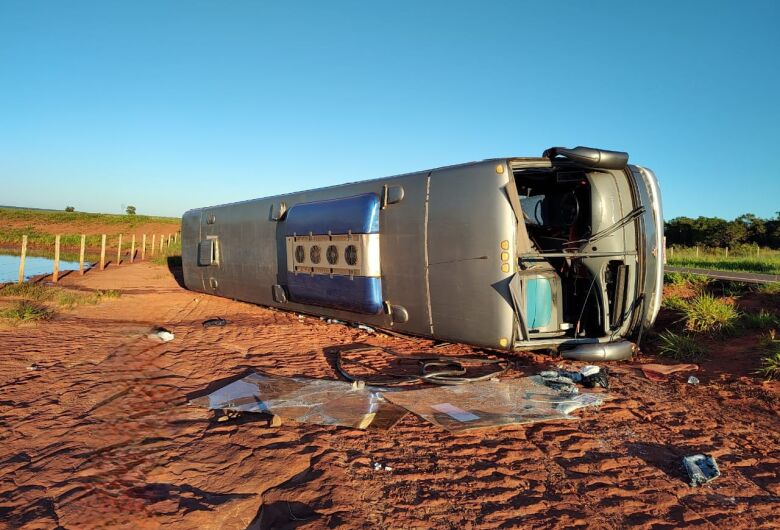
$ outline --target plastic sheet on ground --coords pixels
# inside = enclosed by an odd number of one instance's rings
[[[604,401],[600,395],[591,393],[573,394],[546,387],[538,376],[517,379],[501,381],[489,381],[470,384],[384,393],[386,398],[396,404],[449,431],[454,432],[544,421],[574,419],[570,412],[586,406],[600,406]]]
[[[347,382],[296,377],[278,377],[253,373],[241,379],[233,382],[205,396],[193,400],[192,404],[214,409],[269,413],[293,421],[323,425],[334,425],[362,429],[389,429],[406,414],[406,410],[385,400],[379,390],[371,387],[355,388]]]

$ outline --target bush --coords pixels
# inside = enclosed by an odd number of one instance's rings
[[[689,334],[677,334],[669,330],[667,330],[659,334],[659,354],[680,361],[688,361],[699,360],[704,356],[705,350],[697,338]]]
[[[700,332],[719,332],[731,330],[740,316],[740,314],[733,305],[721,299],[716,298],[708,294],[701,294],[687,303],[683,311],[686,328],[691,331]]]

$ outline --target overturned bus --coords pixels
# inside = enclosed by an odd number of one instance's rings
[[[624,359],[632,354],[633,344],[626,339],[638,336],[655,320],[661,301],[663,263],[661,199],[656,178],[650,169],[628,164],[628,153],[580,147],[569,149],[555,147],[545,151],[542,157],[492,159],[378,179],[188,211],[182,219],[182,255],[184,282],[188,289],[263,305],[370,325],[408,334],[505,350],[556,349],[567,357],[588,360]]]

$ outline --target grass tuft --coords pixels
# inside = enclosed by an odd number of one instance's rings
[[[763,310],[758,313],[746,313],[741,316],[740,320],[740,324],[746,328],[751,329],[767,330],[780,328],[780,318],[774,314]]]
[[[21,300],[14,302],[8,307],[0,311],[0,318],[6,319],[19,322],[24,322],[44,320],[50,319],[53,315],[53,311],[44,305],[30,300]]]
[[[25,300],[39,302],[52,302],[64,308],[73,308],[80,305],[93,305],[99,303],[103,298],[114,299],[121,296],[121,291],[115,290],[77,291],[54,286],[31,283],[23,283],[21,284],[9,284],[0,288],[0,296],[21,298]]]
[[[760,346],[764,353],[761,362],[761,366],[757,372],[765,378],[769,380],[774,379],[780,379],[780,339],[777,339],[775,330],[771,330],[768,334],[761,339]]]
[[[735,308],[732,304],[708,294],[702,294],[687,302],[683,312],[686,329],[696,332],[724,332],[732,330],[740,317],[740,313]]]
[[[677,334],[669,330],[666,330],[658,335],[660,343],[659,346],[659,354],[663,356],[672,358],[679,361],[693,361],[701,359],[704,355],[705,351],[697,337],[685,333]]]
[[[20,284],[10,284],[0,287],[0,296],[11,297],[17,297],[30,300],[45,301],[51,300],[55,296],[55,291],[51,288],[41,284],[25,282]]]

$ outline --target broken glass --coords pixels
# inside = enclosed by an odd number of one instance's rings
[[[281,377],[252,373],[205,396],[192,400],[192,404],[212,409],[267,413],[298,422],[325,425],[335,425],[360,429],[372,428],[389,429],[406,414],[406,410],[385,400],[378,388],[360,387],[347,382],[296,377]]]
[[[546,387],[539,376],[501,381],[488,381],[462,385],[389,392],[384,394],[388,400],[451,432],[458,432],[507,425],[531,423],[542,421],[576,419],[569,414],[578,408],[602,405],[603,399],[600,395],[590,393],[574,394]]]

